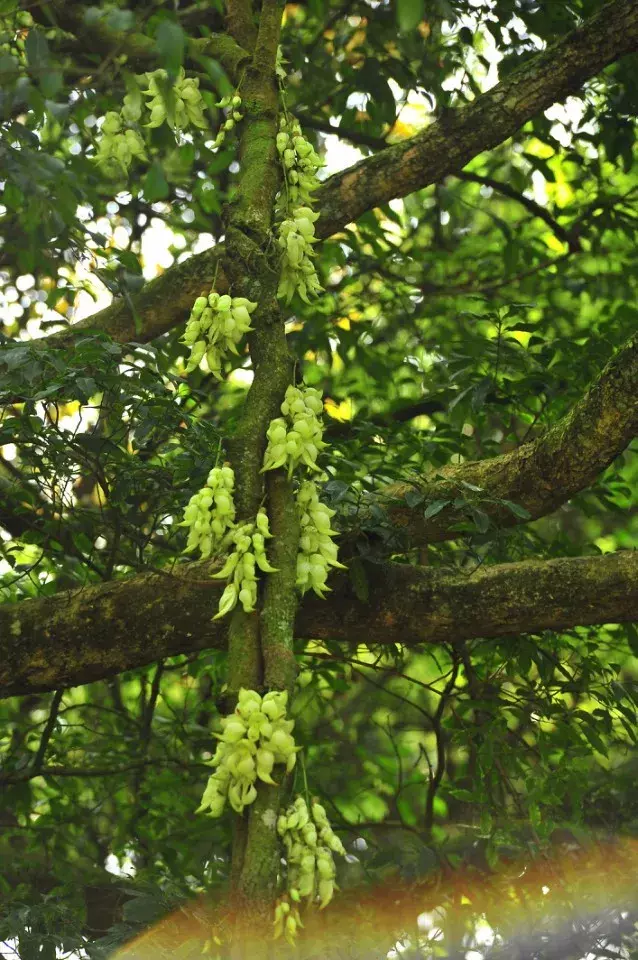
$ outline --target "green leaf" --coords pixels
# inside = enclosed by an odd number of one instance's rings
[[[63,86],[64,82],[62,72],[58,70],[44,70],[40,77],[40,87],[44,96],[48,99],[52,99],[59,93]]]
[[[631,623],[627,623],[625,626],[625,630],[632,655],[638,658],[638,630],[635,625]]]
[[[109,29],[118,32],[123,32],[133,28],[135,21],[133,11],[124,9],[115,9],[109,11],[106,16],[105,21]]]
[[[531,515],[527,509],[520,505],[506,499],[499,501],[505,506],[516,516],[522,519],[530,519]]]
[[[397,19],[399,28],[401,32],[406,33],[415,29],[418,24],[422,21],[425,15],[425,4],[424,0],[397,0]]]
[[[430,519],[435,516],[452,502],[449,500],[436,500],[431,502],[425,510],[423,515],[423,519],[426,520]]]
[[[163,20],[158,29],[156,37],[156,45],[164,66],[170,74],[176,75],[183,61],[185,46],[185,34],[179,24],[169,20]]]
[[[404,498],[407,505],[411,510],[418,505],[423,502],[424,498],[423,492],[414,489],[410,489],[405,492]]]
[[[472,517],[480,533],[484,533],[490,528],[490,520],[488,516],[484,511],[472,507],[471,511]]]
[[[447,792],[456,799],[466,802],[477,803],[477,795],[471,791],[463,788],[452,788]]]
[[[36,70],[49,62],[50,54],[48,43],[45,35],[37,28],[33,28],[29,30],[25,43],[25,50],[29,67]]]
[[[98,386],[93,378],[87,377],[79,377],[76,381],[77,387],[86,398],[88,400],[92,396],[98,392]]]
[[[325,496],[331,503],[335,504],[341,501],[346,495],[349,489],[349,485],[343,481],[334,479],[330,479],[324,485],[322,491]]]
[[[142,183],[142,189],[145,199],[150,202],[165,199],[169,196],[169,186],[166,180],[163,169],[159,161],[155,160],[152,164],[147,174]]]

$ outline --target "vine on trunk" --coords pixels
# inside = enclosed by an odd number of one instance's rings
[[[230,463],[213,467],[204,488],[190,499],[182,523],[190,529],[186,551],[199,550],[202,558],[217,557],[224,562],[214,577],[228,580],[214,620],[233,612],[229,630],[229,690],[238,698],[234,710],[221,720],[220,742],[211,763],[214,768],[198,811],[221,816],[227,801],[236,813],[232,871],[236,909],[242,913],[242,929],[253,932],[272,910],[278,888],[284,883],[280,865],[282,844],[286,859],[286,890],[275,906],[274,934],[292,942],[302,921],[298,906],[302,897],[326,907],[333,895],[335,870],[332,853],[344,851],[321,806],[298,797],[283,815],[279,813],[298,750],[286,710],[294,688],[293,624],[299,595],[311,588],[323,598],[330,568],[340,566],[331,521],[334,512],[320,502],[318,485],[303,475],[322,476],[318,458],[324,448],[321,391],[291,382],[294,368],[274,297],[290,302],[296,293],[306,302],[322,289],[313,261],[314,225],[319,215],[311,208],[322,161],[287,111],[281,57],[277,47],[281,10],[276,0],[264,3],[254,54],[234,95],[218,104],[231,111],[215,141],[217,147],[245,113],[247,120],[240,141],[240,175],[235,202],[227,210],[227,254],[222,264],[231,289],[222,295],[214,288],[196,299],[182,341],[191,348],[187,373],[205,362],[212,375],[221,380],[226,352],[241,352],[241,341],[248,334],[255,373],[235,438],[229,444]],[[257,571],[268,575],[261,593]],[[265,542],[272,539],[269,559]]]

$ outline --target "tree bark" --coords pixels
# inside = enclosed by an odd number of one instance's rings
[[[317,196],[322,214],[316,225],[317,237],[325,238],[335,233],[370,209],[423,188],[463,168],[474,156],[497,145],[516,133],[530,119],[556,102],[579,90],[585,82],[609,64],[638,49],[638,4],[633,0],[612,0],[579,28],[520,66],[498,84],[472,102],[448,114],[412,138],[389,147],[330,178]]]
[[[96,331],[106,334],[119,343],[137,342],[144,343],[154,340],[187,320],[195,299],[199,296],[210,293],[217,264],[223,255],[223,246],[219,245],[172,266],[165,272],[145,285],[139,292],[130,298],[138,318],[138,327],[129,301],[118,297],[107,307],[81,321],[33,342],[37,346],[44,349],[68,347],[81,336]],[[217,275],[216,287],[221,294],[227,291],[226,279],[221,268]]]
[[[317,195],[321,215],[316,225],[316,236],[325,239],[362,215],[366,210],[425,187],[461,170],[473,157],[510,137],[537,113],[574,92],[607,65],[638,49],[638,7],[634,0],[613,0],[580,28],[524,64],[497,85],[471,103],[451,113],[412,138],[392,146],[328,179]],[[133,339],[145,343],[184,321],[196,296],[212,282],[215,254],[210,250],[172,267],[133,298],[142,326],[138,332],[127,304],[119,300],[82,323],[42,340],[48,345],[64,344],[87,329],[100,329],[122,342]]]
[[[426,544],[455,538],[458,534],[451,528],[462,519],[462,513],[450,505],[430,519],[423,520],[423,509],[427,502],[465,497],[476,497],[476,505],[500,527],[508,527],[547,515],[591,484],[638,435],[638,333],[616,353],[583,397],[568,414],[534,440],[498,457],[441,468],[437,474],[446,478],[429,481],[426,476],[421,483],[398,483],[381,492],[381,499],[388,498],[388,514],[392,523],[403,528],[411,544]],[[420,490],[425,497],[418,509],[409,509],[404,499],[406,492]],[[524,508],[530,517],[518,516],[506,506],[495,501],[506,499]],[[463,482],[480,487],[482,492],[473,494],[462,487]]]
[[[332,594],[325,601],[306,594],[294,625],[297,638],[331,639],[351,646],[362,643],[376,648],[399,643],[410,647],[431,643],[457,643],[468,639],[567,629],[580,625],[638,621],[638,553],[628,551],[602,556],[519,562],[485,567],[467,575],[401,564],[369,565],[366,569],[368,601],[358,600],[347,573],[331,578]],[[217,608],[221,584],[206,580],[207,565],[188,564],[180,575],[150,574],[20,603],[0,605],[0,697],[6,697],[93,682],[168,656],[227,647],[225,624],[210,621]]]

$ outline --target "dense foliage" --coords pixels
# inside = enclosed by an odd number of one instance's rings
[[[320,800],[348,855],[338,859],[336,900],[275,956],[385,957],[394,946],[406,957],[572,956],[551,924],[579,917],[575,958],[600,944],[633,943],[631,835],[637,824],[638,631],[636,486],[638,263],[636,244],[638,70],[636,10],[633,41],[590,73],[579,65],[555,105],[533,113],[495,144],[488,117],[474,120],[476,148],[462,156],[456,120],[497,83],[516,77],[521,97],[568,71],[570,32],[603,12],[598,35],[630,2],[533,0],[312,0],[284,7],[276,82],[289,140],[255,148],[248,139],[262,121],[242,83],[252,68],[246,49],[270,0],[242,24],[243,2],[30,4],[1,0],[0,478],[0,647],[10,666],[0,681],[0,936],[6,956],[47,959],[74,953],[100,959],[164,917],[147,955],[225,957],[229,933],[214,906],[228,891],[232,866],[231,811],[214,820],[197,813],[237,669],[210,622],[220,600],[211,564],[185,557],[184,510],[211,472],[240,448],[250,384],[273,358],[250,332],[285,326],[297,383],[323,392],[323,450],[272,455],[254,483],[298,465],[318,482],[326,525],[336,527],[343,570],[329,572],[325,599],[303,600],[293,647],[299,671],[289,710],[301,752],[281,798],[284,809],[296,794]],[[205,612],[203,632],[184,635],[187,607],[142,624],[117,606],[97,629],[81,605],[153,573],[158,595],[190,577],[190,605]],[[277,316],[275,277],[256,314],[229,256],[238,213],[255,212],[249,239],[272,267],[303,219],[309,240],[285,262]],[[194,301],[214,288],[252,306],[231,348],[194,363],[185,329]],[[270,157],[273,182],[300,189],[284,170],[297,123],[312,146],[308,170],[327,186],[276,203],[286,226],[260,246],[268,185],[251,170],[255,149]],[[442,175],[380,165],[369,197],[341,170],[431,128]],[[533,76],[535,58],[553,42],[555,65]],[[524,901],[530,927],[545,933],[531,948],[521,933]],[[30,651],[20,630],[31,615],[40,646]],[[607,899],[582,876],[607,870]],[[301,588],[327,582],[308,562]],[[75,648],[63,641],[67,618],[82,638]],[[257,501],[272,512],[277,479]],[[546,452],[526,454],[556,424]],[[333,939],[312,953],[322,923]],[[11,664],[22,655],[28,665],[17,682]],[[595,844],[614,839],[613,852],[600,858]],[[256,580],[243,609],[258,602]],[[481,602],[465,598],[476,582]]]

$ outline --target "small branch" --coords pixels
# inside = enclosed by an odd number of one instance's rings
[[[38,19],[48,21],[47,27],[52,23],[62,28],[67,35],[58,48],[77,57],[89,54],[99,55],[102,70],[106,60],[111,60],[116,56],[126,55],[127,67],[139,70],[152,69],[160,65],[155,40],[144,33],[112,30],[103,19],[84,20],[84,8],[76,4],[66,3],[62,0],[52,0]],[[249,60],[249,53],[230,36],[213,32],[209,37],[190,39],[187,43],[186,62],[197,69],[200,64],[200,57],[205,56],[213,58],[221,64],[231,80],[236,81],[242,66]],[[85,73],[97,72],[97,66],[87,63]],[[37,9],[37,4],[33,9],[34,14]]]
[[[34,347],[41,345],[43,349],[68,346],[80,335],[95,331],[106,333],[119,343],[133,342],[146,343],[167,332],[187,320],[196,297],[208,293],[212,285],[218,260],[224,252],[221,245],[176,264],[164,273],[148,283],[130,299],[141,324],[141,329],[137,330],[129,302],[123,298],[116,299],[108,307],[69,327],[33,342]],[[221,293],[226,291],[225,277],[218,274],[217,286]]]
[[[383,138],[339,126],[334,126],[327,121],[301,113],[296,116],[301,126],[309,129],[313,129],[328,135],[332,135],[356,145],[365,146],[377,150],[382,150],[388,146],[387,141]]]
[[[187,764],[176,761],[166,761],[147,760],[134,762],[118,767],[78,767],[50,766],[44,767],[38,771],[31,769],[20,773],[0,775],[0,785],[6,785],[26,782],[37,777],[51,778],[62,777],[76,777],[81,778],[94,777],[98,778],[122,775],[151,766],[177,766],[181,769],[210,771],[210,765],[203,763],[191,763]]]
[[[460,657],[456,655],[454,661],[451,675],[443,690],[439,694],[439,702],[432,718],[431,724],[435,736],[437,759],[436,768],[429,782],[426,795],[424,822],[425,831],[427,839],[431,838],[434,822],[434,803],[437,792],[446,770],[446,748],[442,722],[443,715],[446,708],[448,699],[455,687],[460,667]]]
[[[526,196],[507,184],[489,177],[466,171],[462,171],[454,174],[456,178],[466,182],[472,182],[488,187],[504,196],[514,200],[527,209],[531,215],[544,221],[550,228],[557,238],[568,245],[570,252],[580,251],[581,247],[579,239],[573,235],[571,231],[561,226],[552,216],[549,211],[534,200]]]
[[[61,688],[55,691],[51,704],[49,715],[48,719],[42,734],[39,746],[31,767],[30,776],[37,776],[41,774],[43,764],[47,749],[57,721],[60,706],[65,690]]]

